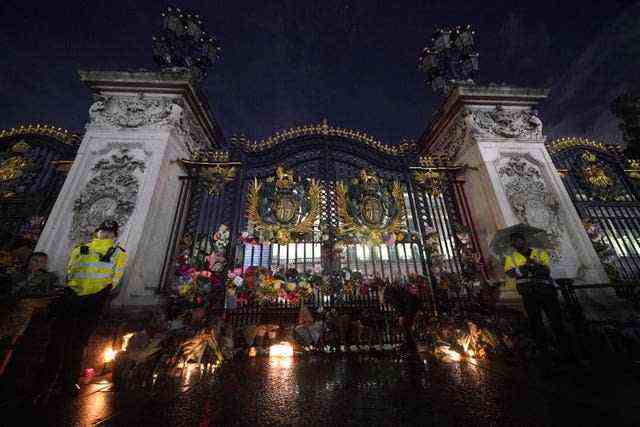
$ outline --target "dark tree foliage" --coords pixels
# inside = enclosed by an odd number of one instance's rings
[[[629,158],[640,159],[640,91],[634,91],[625,93],[617,97],[614,101],[611,108],[613,113],[619,120],[619,125],[623,133],[623,138],[627,145],[626,153]]]

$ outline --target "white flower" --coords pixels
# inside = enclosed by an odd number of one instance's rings
[[[424,233],[427,235],[437,233],[437,230],[433,227],[429,225],[427,225],[426,224]]]

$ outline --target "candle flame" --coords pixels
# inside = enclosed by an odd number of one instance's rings
[[[112,362],[115,358],[118,352],[111,347],[109,347],[104,351],[103,356],[104,363],[108,363]]]
[[[270,357],[274,357],[285,358],[293,356],[293,348],[291,344],[287,342],[280,342],[282,343],[271,345],[269,353]]]

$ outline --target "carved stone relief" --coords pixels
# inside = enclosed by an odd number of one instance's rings
[[[89,110],[90,124],[110,128],[151,129],[169,126],[173,127],[179,137],[183,138],[183,142],[188,151],[192,154],[206,146],[207,139],[201,127],[189,109],[182,106],[179,100],[163,98],[149,98],[141,94],[137,96],[100,96],[91,106]]]
[[[126,224],[135,207],[139,188],[139,180],[135,173],[137,171],[144,172],[145,163],[134,158],[127,149],[120,149],[117,153],[96,162],[92,169],[95,174],[75,201],[73,209],[74,215],[71,230],[71,238],[73,242],[78,243],[88,240],[99,224],[105,220],[115,220],[122,228]]]
[[[559,200],[555,194],[549,190],[539,166],[525,156],[515,156],[501,157],[498,166],[498,172],[507,196],[510,205],[516,217],[524,223],[546,230],[556,242],[559,248],[560,240],[563,233],[562,218]]]
[[[182,126],[182,121],[183,109],[175,100],[162,98],[148,98],[141,94],[140,95],[131,97],[116,97],[108,96],[98,98],[91,106],[89,110],[89,115],[91,124],[102,126],[132,128],[168,125]]]
[[[439,149],[436,151],[443,153],[446,159],[453,161],[455,160],[463,146],[467,144],[469,136],[471,135],[466,118],[466,112],[462,119],[459,119],[449,126],[441,140],[438,144]]]
[[[468,123],[478,130],[487,133],[505,138],[526,139],[542,139],[542,122],[537,116],[537,112],[529,110],[507,110],[498,105],[494,109],[489,111],[477,110],[472,112],[472,116]]]

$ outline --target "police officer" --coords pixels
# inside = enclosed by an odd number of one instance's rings
[[[93,238],[90,242],[75,247],[70,254],[67,271],[67,297],[60,315],[55,340],[62,366],[62,386],[73,392],[79,389],[75,381],[79,376],[85,346],[98,325],[102,313],[111,293],[120,283],[127,260],[127,255],[124,249],[115,243],[118,233],[118,224],[114,221],[104,221],[97,229]]]
[[[543,310],[549,320],[556,339],[561,350],[565,356],[569,356],[568,339],[566,335],[556,289],[550,275],[550,255],[545,249],[531,248],[524,235],[520,233],[515,233],[510,236],[511,245],[514,250],[511,254],[505,257],[504,271],[508,276],[515,279],[518,292],[520,293],[534,339],[542,349],[546,350],[546,335],[542,315]]]

